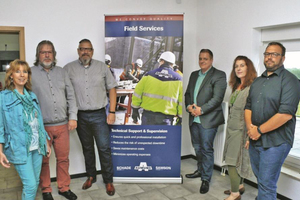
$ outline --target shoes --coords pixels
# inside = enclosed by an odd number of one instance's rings
[[[88,177],[88,178],[85,182],[82,187],[83,190],[85,190],[91,187],[93,183],[97,182],[96,181],[96,177],[95,179],[92,177]]]
[[[69,190],[65,192],[60,192],[59,190],[58,194],[63,196],[67,199],[72,200],[76,200],[77,198],[77,196],[70,190]]]
[[[45,192],[47,193],[42,193],[43,199],[44,200],[54,200],[52,196],[51,192]]]
[[[107,183],[106,186],[106,192],[109,196],[113,196],[115,193],[115,187],[114,189],[113,183]]]
[[[203,180],[200,188],[200,193],[203,194],[207,193],[209,190],[209,182],[205,180]]]
[[[239,189],[240,196],[241,194],[242,196],[245,191],[245,187],[243,187]],[[230,195],[231,194],[231,190],[226,190],[225,189],[224,194]]]
[[[185,174],[186,178],[196,178],[201,177],[201,171],[200,173],[197,169],[196,171],[190,174],[186,174],[186,176]]]
[[[241,200],[241,195],[240,195],[238,196],[233,200]],[[224,200],[226,200],[225,198]]]

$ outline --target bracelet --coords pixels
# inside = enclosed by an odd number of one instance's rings
[[[262,133],[260,129],[260,125],[259,127],[258,125],[257,130],[260,135],[262,135]]]
[[[115,111],[109,111],[109,113],[115,114]]]

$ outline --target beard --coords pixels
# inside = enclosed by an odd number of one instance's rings
[[[90,57],[87,57],[84,53],[81,58],[80,56],[80,61],[81,61],[83,65],[88,65],[90,63],[91,59]],[[84,57],[85,55],[85,59]]]
[[[83,64],[84,65],[88,65],[90,63],[90,59],[81,59],[81,61]]]
[[[268,61],[265,61],[264,63],[265,67],[268,72],[273,72],[275,71],[283,65],[282,59],[277,63],[273,61],[270,62],[272,62],[270,66],[268,63]]]
[[[53,66],[53,62],[51,61],[49,62],[44,61],[40,62],[40,65],[45,68],[48,69],[49,69]]]

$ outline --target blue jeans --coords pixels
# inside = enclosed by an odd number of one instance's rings
[[[196,154],[198,171],[201,172],[201,180],[203,180],[210,181],[212,176],[214,163],[214,152],[213,143],[217,132],[217,128],[205,129],[201,124],[197,123],[193,123],[190,127],[191,137],[193,146]]]
[[[277,200],[277,183],[280,173],[282,165],[289,152],[291,148],[291,144],[285,143],[281,144],[280,146],[267,148],[259,147],[254,146],[251,141],[250,143],[249,150],[250,158],[252,169],[257,179],[258,185],[258,193],[257,200]]]
[[[22,196],[22,200],[34,200],[36,196],[36,194],[39,184],[39,178],[41,170],[42,160],[43,156],[37,152],[39,150],[29,151],[27,159],[26,164],[15,164],[14,166],[20,177],[23,185]]]
[[[170,115],[166,115],[161,113],[148,111],[144,110],[142,116],[142,125],[172,125],[174,116]]]
[[[104,183],[113,183],[113,167],[111,154],[110,141],[110,134],[109,127],[106,120],[107,120],[105,109],[99,109],[101,110],[87,111],[78,111],[78,117],[77,132],[82,145],[85,162],[86,170],[88,177],[93,177],[95,180],[97,174],[95,157],[94,140],[95,139],[99,155],[101,167],[102,175]]]

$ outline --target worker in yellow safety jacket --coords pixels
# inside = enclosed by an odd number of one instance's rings
[[[131,105],[133,109],[132,117],[134,123],[137,123],[140,116],[138,110],[139,108],[143,108],[142,120],[142,125],[174,125],[174,117],[177,117],[179,123],[175,124],[177,125],[181,125],[182,111],[182,76],[175,72],[172,67],[175,63],[175,56],[171,51],[167,51],[161,54],[158,60],[159,64],[159,68],[148,72],[140,81],[136,86],[132,98],[132,103]]]
[[[183,73],[179,70],[179,66],[178,65],[174,65],[173,70],[180,75],[183,76]]]

